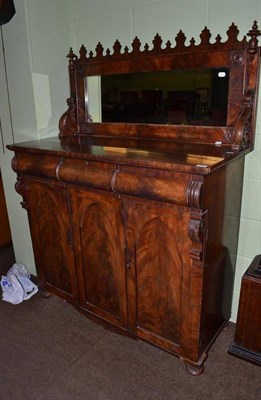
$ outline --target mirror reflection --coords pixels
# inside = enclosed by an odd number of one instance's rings
[[[226,125],[229,76],[229,68],[205,68],[207,69],[180,71],[168,71],[133,73],[101,76],[101,102],[102,122],[120,122],[137,123],[170,124],[221,126]]]

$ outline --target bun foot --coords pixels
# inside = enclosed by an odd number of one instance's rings
[[[47,292],[47,291],[40,288],[39,289],[40,295],[45,298],[47,299],[51,297],[52,296],[51,293]]]
[[[228,330],[229,326],[229,321],[227,321],[224,325],[222,329],[224,333],[225,332]]]
[[[184,366],[186,367],[186,371],[191,375],[196,376],[201,375],[204,371],[204,366],[202,365],[198,366],[194,366],[187,364]]]

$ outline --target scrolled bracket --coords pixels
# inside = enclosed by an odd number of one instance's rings
[[[78,133],[86,132],[88,122],[92,122],[92,117],[89,115],[86,116],[84,100],[80,98],[77,99],[73,96],[67,99],[68,108],[66,112],[62,115],[59,121],[59,137],[66,136],[75,135]]]
[[[249,147],[251,136],[252,113],[253,105],[254,94],[255,94],[254,90],[247,90],[243,96],[242,103],[242,107],[239,115],[235,125],[234,143],[233,148],[244,148]]]
[[[18,164],[19,157],[16,155],[12,158],[11,165],[11,166],[14,172],[17,172]]]
[[[203,182],[195,180],[191,180],[191,181],[189,184],[187,191],[187,202],[189,206],[189,207],[196,208],[200,208],[201,199]]]
[[[79,133],[85,133],[88,127],[87,124],[90,122],[92,122],[92,117],[88,114],[86,117],[86,112],[85,103],[84,99],[80,98],[79,97],[77,102],[78,114],[78,129]]]
[[[22,196],[23,200],[20,204],[21,204],[22,208],[26,209],[28,212],[29,208],[29,204],[26,199],[26,196],[29,190],[30,190],[30,186],[26,183],[19,179],[18,179],[15,185],[15,188],[16,192]]]
[[[198,261],[202,261],[203,257],[203,253],[204,241],[206,236],[207,228],[206,219],[207,215],[207,211],[203,212],[200,210],[191,210],[190,214],[191,218],[188,225],[188,234],[191,241],[191,246],[189,250],[190,257],[194,260]]]
[[[203,242],[204,222],[202,218],[202,212],[200,209],[201,203],[203,182],[196,180],[192,179],[188,187],[187,192],[187,200],[188,204],[191,209],[190,215],[191,217],[188,226],[188,234],[191,241],[191,246],[189,252],[192,259],[200,261],[202,257],[203,247]]]
[[[77,131],[77,115],[76,102],[76,98],[73,96],[67,99],[68,110],[61,116],[61,117],[59,121],[59,136],[74,135]]]

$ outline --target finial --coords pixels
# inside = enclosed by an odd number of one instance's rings
[[[84,45],[82,45],[79,52],[80,54],[80,59],[82,60],[86,59],[87,50],[86,49]]]
[[[255,55],[257,52],[258,45],[258,41],[257,37],[261,35],[261,31],[258,28],[257,21],[254,21],[252,28],[247,34],[250,38],[248,49],[248,53],[250,56],[250,61],[252,61],[253,60]]]
[[[69,59],[69,66],[72,66],[74,61],[75,59],[76,61],[77,57],[73,52],[72,47],[70,47],[69,52],[66,57]]]

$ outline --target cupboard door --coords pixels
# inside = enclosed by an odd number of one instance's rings
[[[112,195],[82,190],[71,189],[70,193],[72,208],[75,243],[76,248],[81,307],[94,314],[119,326],[126,326],[126,285],[123,246],[123,227],[121,215],[121,201]]]
[[[27,201],[22,204],[28,211],[32,239],[36,264],[40,286],[44,287],[45,289],[58,295],[73,303],[76,303],[76,281],[74,263],[74,252],[72,238],[71,222],[69,213],[67,192],[64,187],[33,181],[25,181],[20,184],[25,195],[23,199]]]
[[[183,264],[191,265],[188,256],[188,248],[187,229],[188,217],[183,209],[153,203],[124,200],[124,205],[127,245],[126,251],[128,271],[128,283],[129,307],[128,312],[130,329],[139,336],[146,340],[175,353],[179,352],[180,337],[182,285]]]

